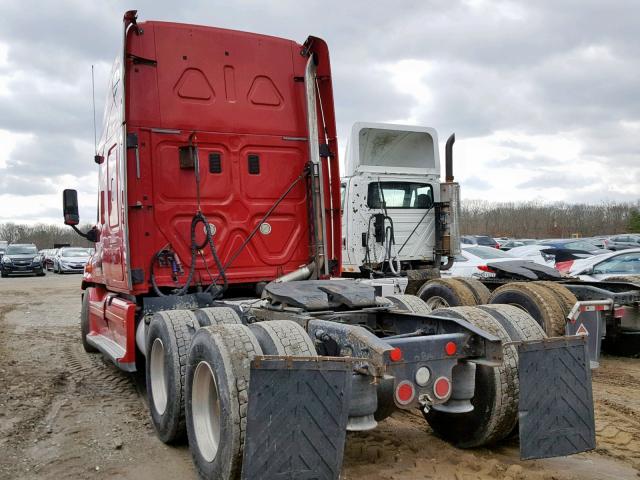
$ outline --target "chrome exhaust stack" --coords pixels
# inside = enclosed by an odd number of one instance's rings
[[[306,65],[304,78],[305,86],[307,121],[309,153],[309,159],[311,167],[310,177],[311,199],[313,214],[313,250],[315,266],[314,272],[316,277],[329,275],[329,267],[326,258],[327,247],[326,240],[326,225],[324,181],[320,156],[316,90],[316,67],[313,54],[310,54]]]

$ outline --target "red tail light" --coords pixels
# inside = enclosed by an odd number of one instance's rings
[[[396,347],[389,353],[389,357],[391,361],[396,362],[398,362],[402,360],[402,353],[401,349]]]
[[[563,273],[568,273],[571,267],[574,262],[573,260],[569,260],[569,261],[560,262],[556,262],[555,265],[555,269]]]
[[[485,265],[480,265],[482,266],[477,266],[478,269],[484,272],[493,273],[495,273],[495,270],[494,270],[489,267]]]
[[[448,342],[445,346],[445,351],[447,355],[451,356],[455,354],[457,350],[457,346],[455,342]]]
[[[441,400],[446,398],[450,395],[451,391],[451,383],[449,379],[445,377],[439,377],[434,383],[434,393],[437,398]]]
[[[403,381],[397,386],[395,395],[398,403],[402,405],[406,405],[412,402],[414,398],[415,394],[415,389],[412,383],[408,381]]]

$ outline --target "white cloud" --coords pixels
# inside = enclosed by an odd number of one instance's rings
[[[527,200],[534,199],[576,201],[635,200],[640,192],[640,99],[637,82],[640,73],[640,44],[637,40],[638,3],[619,0],[514,1],[504,0],[462,0],[446,2],[406,1],[393,10],[385,2],[333,1],[306,3],[303,9],[296,1],[224,3],[216,0],[196,0],[182,7],[168,0],[139,0],[139,21],[150,19],[211,25],[290,38],[302,42],[309,33],[325,38],[330,46],[340,149],[343,153],[351,123],[358,121],[384,121],[428,125],[439,130],[442,143],[455,130],[455,176],[462,183],[463,197],[493,200]],[[124,0],[98,3],[75,0],[52,2],[26,0],[0,4],[0,178],[22,177],[23,185],[0,183],[1,219],[59,221],[60,185],[80,186],[82,219],[95,216],[92,113],[90,65],[96,65],[96,115],[100,121],[106,80],[113,57],[120,47],[122,14],[129,7]],[[19,187],[22,194],[9,193]]]

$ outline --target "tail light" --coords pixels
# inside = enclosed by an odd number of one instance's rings
[[[489,267],[485,265],[480,265],[482,266],[477,266],[478,269],[484,272],[491,273],[495,273],[495,270],[494,270]]]
[[[396,362],[398,362],[402,360],[402,351],[401,349],[396,347],[389,353],[389,357],[391,361]]]
[[[421,367],[416,371],[415,378],[416,383],[420,386],[423,387],[427,385],[430,379],[431,375],[431,373],[428,367],[422,366],[424,367]]]
[[[570,269],[574,262],[573,260],[569,260],[569,261],[560,262],[556,262],[555,267],[559,272],[565,273],[569,272]]]
[[[411,382],[407,381],[403,381],[398,384],[395,394],[397,403],[401,405],[407,405],[412,402],[415,396],[415,388]]]
[[[447,342],[447,344],[445,346],[445,353],[450,356],[454,355],[457,351],[457,346],[455,342]]]
[[[446,377],[439,377],[434,383],[434,394],[437,398],[441,400],[446,398],[450,395],[451,391],[451,384],[450,380]]]

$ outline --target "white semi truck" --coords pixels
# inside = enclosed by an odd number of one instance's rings
[[[448,268],[459,249],[459,185],[453,182],[452,169],[452,148],[455,138],[452,134],[446,146],[447,170],[445,182],[440,181],[441,174],[437,132],[433,128],[377,123],[357,122],[352,128],[346,154],[346,174],[342,179],[342,226],[343,270],[345,277],[376,278],[386,291],[415,293],[414,284],[422,284],[426,278],[438,277],[439,270]]]
[[[597,362],[601,337],[627,351],[637,352],[637,334],[640,330],[640,286],[625,282],[588,282],[562,277],[552,268],[517,260],[490,264],[492,275],[480,278],[441,278],[440,272],[449,268],[460,250],[459,213],[460,189],[453,176],[453,147],[456,136],[450,135],[445,146],[445,181],[441,183],[441,168],[437,133],[433,128],[392,124],[360,122],[353,124],[346,152],[346,171],[341,181],[342,193],[342,220],[343,276],[357,278],[378,288],[378,295],[409,294],[419,296],[432,309],[457,306],[474,306],[492,303],[504,303],[519,306],[531,314],[550,336],[589,332],[592,341],[591,353],[593,362]]]

